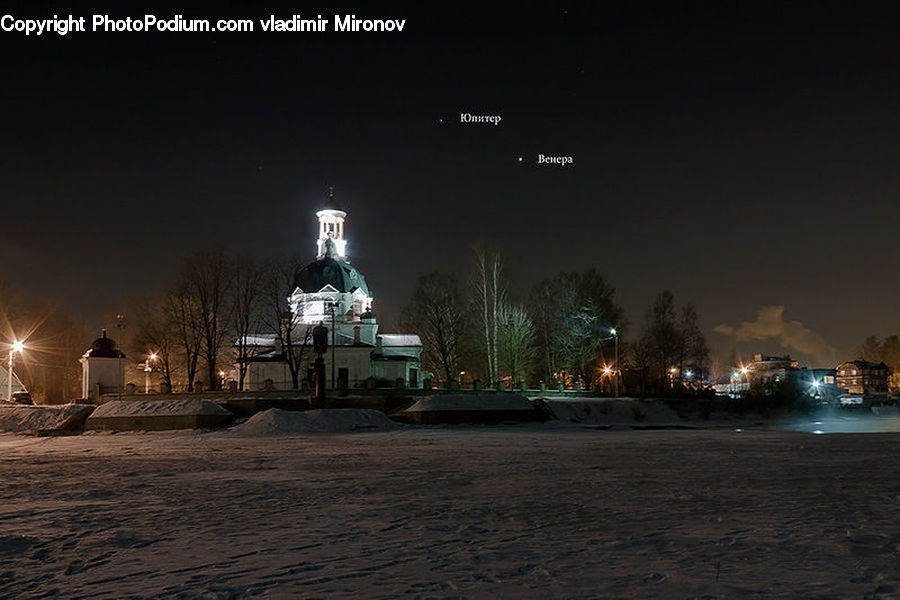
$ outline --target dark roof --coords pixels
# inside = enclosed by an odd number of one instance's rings
[[[343,207],[334,199],[334,194],[333,187],[329,187],[329,193],[328,200],[323,208],[325,210],[329,210],[344,211]]]
[[[366,295],[370,295],[364,276],[354,267],[345,261],[328,256],[326,256],[309,264],[295,274],[294,283],[294,289],[299,288],[307,293],[316,293],[329,284],[339,292],[346,293],[361,289]]]
[[[101,358],[125,358],[125,354],[118,349],[113,339],[107,337],[105,328],[101,336],[93,341],[90,349],[86,352],[85,356]]]
[[[889,367],[883,362],[877,363],[861,360],[855,360],[853,361],[848,361],[840,364],[838,367],[849,364],[853,364],[862,369],[878,369],[885,370]]]

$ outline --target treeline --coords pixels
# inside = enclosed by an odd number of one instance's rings
[[[900,372],[900,336],[896,335],[891,335],[883,339],[873,335],[868,337],[857,347],[856,354],[856,359],[876,363],[884,362],[893,374]]]
[[[478,379],[484,386],[501,381],[511,386],[524,382],[532,387],[543,381],[549,388],[561,383],[570,388],[612,390],[615,370],[615,345],[618,340],[619,364],[625,382],[638,393],[660,393],[685,387],[688,372],[699,382],[708,361],[708,352],[694,305],[677,306],[671,292],[661,292],[647,311],[645,323],[633,344],[624,338],[630,327],[615,299],[615,288],[595,269],[559,273],[534,285],[526,298],[513,297],[500,254],[479,248],[474,255],[470,274],[463,282],[448,273],[436,272],[422,276],[402,314],[403,328],[419,334],[423,342],[423,367],[434,373],[438,385],[466,384]]]
[[[263,335],[274,341],[277,349],[282,350],[293,380],[293,387],[298,388],[302,379],[301,365],[311,331],[296,326],[299,316],[290,311],[288,299],[293,290],[293,276],[304,263],[293,255],[264,260],[244,255],[232,255],[221,250],[199,252],[183,260],[159,294],[139,302],[132,312],[135,332],[130,345],[132,351],[145,357],[152,352],[157,356],[152,368],[172,390],[193,391],[199,382],[207,390],[221,382],[220,372],[235,368],[238,385],[242,390],[247,374],[247,361],[260,350],[257,337]]]

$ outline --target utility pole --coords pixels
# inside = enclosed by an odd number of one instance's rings
[[[617,397],[619,396],[619,372],[618,339],[618,334],[616,328],[611,328],[610,332],[614,339],[615,350],[614,377],[614,396]]]
[[[123,362],[124,357],[119,345],[117,344],[116,350],[118,358],[118,366],[119,364],[118,374],[121,378],[121,386],[120,384],[118,399],[122,401],[122,394],[124,393],[125,383],[125,378]],[[120,343],[123,342],[124,331],[126,326],[123,314],[117,314],[116,317],[117,322],[116,326],[119,331]]]
[[[12,402],[12,383],[14,376],[14,356],[16,351],[21,352],[24,346],[20,341],[14,341],[10,346],[8,359],[7,390],[7,402]]]

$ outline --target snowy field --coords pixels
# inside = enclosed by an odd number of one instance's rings
[[[415,428],[336,434],[246,435],[233,432],[102,434],[47,438],[0,435],[0,598],[495,598],[900,598],[900,434],[832,435],[748,430],[600,431],[553,425],[499,427]]]

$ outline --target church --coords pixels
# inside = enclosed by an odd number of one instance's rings
[[[284,390],[293,388],[287,353],[293,351],[293,357],[302,354],[299,387],[308,390],[312,383],[314,352],[310,333],[315,326],[322,324],[328,329],[329,348],[325,356],[326,389],[343,389],[367,387],[398,387],[421,388],[431,374],[421,370],[422,343],[418,335],[379,333],[377,320],[373,308],[374,299],[363,274],[348,260],[345,233],[346,212],[335,200],[332,188],[324,207],[316,213],[318,224],[316,247],[317,259],[296,272],[289,302],[291,313],[285,321],[291,329],[291,336],[253,335],[248,341],[256,350],[249,359],[245,390],[278,389]],[[293,348],[282,348],[284,338],[290,340]]]

